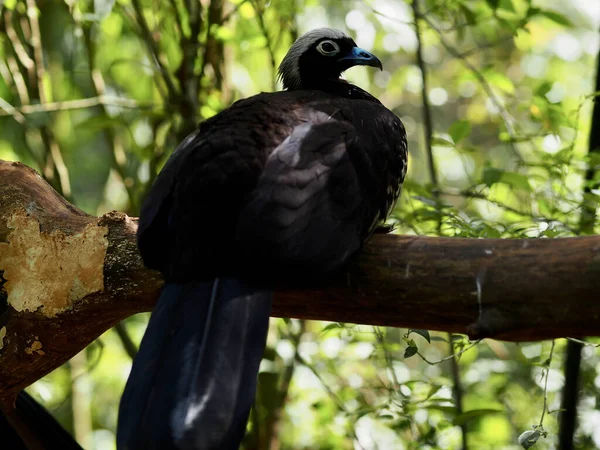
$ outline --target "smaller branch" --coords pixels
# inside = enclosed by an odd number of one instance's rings
[[[5,55],[6,60],[8,68],[10,72],[21,104],[26,105],[30,103],[30,99],[29,94],[25,80],[21,72],[20,72],[18,64],[15,58],[11,55]]]
[[[270,60],[272,74],[272,78],[271,82],[272,86],[272,90],[276,90],[276,72],[277,64],[275,55],[268,32],[266,25],[264,21],[264,11],[259,6],[257,0],[252,0],[252,3],[256,12],[256,16],[259,27],[262,33],[266,40],[266,48],[268,52]]]
[[[0,111],[0,116],[5,115],[9,115],[13,117],[20,125],[26,125],[26,119],[24,115],[20,111],[5,100],[0,97],[0,109],[3,110],[7,114],[2,114],[3,111]]]
[[[417,50],[416,54],[418,66],[421,72],[422,82],[422,87],[421,91],[422,95],[423,109],[425,148],[428,159],[428,165],[430,178],[433,185],[437,187],[438,185],[437,173],[432,149],[432,144],[433,126],[431,114],[431,109],[427,95],[428,91],[428,83],[426,67],[423,57],[423,46],[419,21],[420,14],[419,11],[419,0],[413,0],[414,27],[417,39]]]
[[[223,25],[227,23],[230,20],[243,4],[244,4],[249,0],[243,0],[236,5],[235,5],[233,9],[232,9],[226,14],[222,16],[220,23],[219,21],[219,25]]]
[[[215,24],[219,24],[222,21],[224,4],[223,0],[211,0],[208,10],[206,22],[206,32],[204,44],[204,51],[202,56],[200,74],[197,80],[198,86],[198,92],[203,94],[203,100],[206,93],[202,89],[202,84],[206,75],[206,71],[207,65],[211,65],[213,69],[215,80],[214,86],[218,89],[222,89],[224,85],[224,81],[221,64],[223,62],[224,54],[223,47],[220,43],[216,41],[215,37],[212,32]]]
[[[565,383],[562,391],[561,408],[561,412],[559,415],[559,434],[558,438],[560,450],[572,450],[574,433],[577,426],[577,409],[579,397],[579,392],[581,364],[581,352],[584,344],[591,345],[580,340],[574,339],[568,339],[566,355],[564,366]]]
[[[567,337],[566,339],[569,341],[580,344],[584,346],[596,348],[600,347],[600,344],[594,344],[581,339]]]
[[[6,66],[11,77],[19,100],[22,105],[27,105],[30,101],[28,89],[23,76],[20,70],[17,62],[14,56],[10,54],[6,54]],[[2,99],[0,103],[0,115],[11,115],[17,122],[23,126],[25,136],[28,130],[28,125],[26,120],[19,108],[15,108],[6,101]],[[24,139],[24,147],[32,159],[41,171],[44,167],[44,161],[33,149],[26,139]],[[6,106],[11,113],[7,114],[3,110]],[[8,79],[6,81],[8,85]]]
[[[178,7],[177,2],[176,0],[169,0],[169,1],[174,12],[176,25],[181,37],[183,37],[184,33],[183,28],[183,22],[181,14]]]
[[[17,57],[22,65],[29,71],[34,70],[34,63],[32,59],[28,55],[26,50],[16,32],[12,24],[12,18],[13,16],[10,10],[6,9],[4,17],[5,31],[10,42]]]
[[[481,342],[482,338],[472,342],[471,344],[457,352],[453,352],[452,354],[437,361],[431,361],[426,358],[421,352],[416,352],[421,358],[424,362],[430,365],[436,365],[449,360],[453,358],[456,358],[477,345]]]
[[[462,415],[464,411],[463,404],[463,393],[462,384],[460,376],[460,370],[452,338],[453,334],[449,332],[447,335],[449,339],[449,345],[452,358],[450,358],[452,376],[454,385],[453,390],[456,405],[457,415]],[[468,443],[467,436],[468,432],[466,422],[462,422],[460,426],[462,437],[462,450],[468,450]]]
[[[180,46],[183,53],[183,57],[179,66],[175,71],[175,75],[179,82],[182,94],[182,101],[178,112],[184,120],[184,124],[179,131],[179,135],[185,135],[190,132],[196,125],[198,121],[199,101],[199,95],[201,87],[200,78],[193,73],[198,59],[199,39],[202,26],[202,6],[200,2],[188,2],[187,6],[188,22],[190,31],[189,36],[185,35],[181,26],[180,41]],[[173,6],[178,11],[175,0],[172,0]],[[182,18],[178,16],[180,22]]]
[[[423,19],[429,26],[433,30],[438,34],[440,43],[450,54],[461,62],[474,76],[500,115],[504,123],[506,129],[511,139],[509,142],[512,151],[519,161],[523,161],[523,158],[520,154],[514,142],[516,138],[516,133],[513,124],[514,120],[502,105],[492,88],[485,78],[471,62],[447,42],[444,38],[444,34],[427,16],[422,16]]]
[[[295,370],[300,341],[306,330],[306,321],[299,321],[300,327],[297,333],[290,333],[286,338],[290,341],[294,348],[294,356],[287,366],[286,366],[280,379],[279,387],[276,394],[276,402],[272,408],[268,411],[266,423],[266,442],[270,449],[279,449],[278,431],[285,408],[286,401],[291,383]],[[291,328],[292,322],[288,321],[287,326],[289,330]]]
[[[107,145],[110,149],[111,160],[113,169],[117,172],[127,193],[129,202],[129,207],[135,209],[137,197],[132,183],[127,183],[127,172],[126,168],[127,162],[127,156],[123,148],[121,141],[118,136],[112,128],[106,128],[103,132],[104,137]],[[101,71],[96,68],[95,63],[95,44],[91,36],[91,30],[88,26],[84,31],[84,40],[87,50],[88,63],[93,89],[97,97],[103,96],[106,90],[106,86]],[[109,113],[105,104],[101,104],[99,110],[104,117],[109,117]]]
[[[544,369],[545,373],[544,393],[543,400],[543,409],[539,423],[539,427],[543,429],[543,422],[547,409],[547,394],[548,382],[550,367],[553,358],[553,354],[555,346],[555,340],[552,340],[551,348],[550,353],[548,359],[548,366]]]
[[[497,200],[489,198],[489,197],[481,193],[470,190],[457,191],[441,190],[439,194],[448,196],[461,197],[468,199],[484,200],[508,212],[528,218],[536,222],[549,222],[560,223],[563,227],[574,235],[578,234],[576,229],[570,226],[566,223],[558,219],[550,217],[536,215],[530,212],[522,211]]]
[[[39,11],[34,0],[26,0],[27,8],[27,14],[31,27],[31,40],[30,42],[33,49],[36,74],[36,82],[39,98],[41,103],[48,103],[48,96],[43,82],[45,74],[43,51],[41,41],[41,35],[39,26],[38,15]]]
[[[307,361],[298,353],[296,353],[295,356],[296,361],[304,366],[312,372],[314,376],[318,379],[326,392],[331,399],[336,405],[337,409],[341,411],[347,416],[351,415],[352,411],[348,410],[345,405],[342,399],[340,399],[331,387],[326,383],[321,374],[312,364]]]
[[[51,102],[39,104],[27,104],[18,107],[10,105],[6,102],[0,105],[0,116],[28,115],[38,113],[43,113],[72,110],[83,109],[99,106],[115,106],[130,109],[149,109],[158,108],[158,105],[150,103],[141,104],[133,100],[111,96],[99,95],[101,96],[80,99]]]
[[[401,384],[398,379],[396,372],[394,369],[392,356],[388,350],[385,344],[385,337],[382,332],[380,327],[374,325],[373,329],[378,343],[381,347],[383,352],[385,361],[391,377],[393,384],[392,392],[402,395],[400,388]],[[385,384],[382,380],[382,384],[386,385]]]
[[[319,381],[328,395],[335,404],[338,410],[344,413],[344,415],[348,417],[352,415],[354,412],[347,409],[342,399],[340,399],[330,386],[326,383],[319,371],[311,364],[307,361],[297,352],[295,355],[295,360],[307,368],[308,368]],[[361,444],[356,433],[355,427],[352,427],[352,436],[355,442],[359,447],[360,449],[364,450]]]
[[[55,168],[58,175],[60,186],[60,192],[65,198],[70,199],[72,194],[71,189],[69,173],[65,163],[58,143],[49,127],[44,127],[40,129],[42,138],[52,159]]]
[[[131,338],[129,334],[126,326],[124,322],[119,322],[113,328],[117,334],[122,344],[123,348],[131,359],[132,360],[134,359],[138,351],[137,347]]]
[[[157,44],[152,35],[152,33],[146,20],[143,13],[143,8],[139,0],[132,0],[132,4],[134,9],[137,22],[140,27],[142,34],[142,38],[146,44],[154,61],[158,68],[167,88],[168,94],[170,98],[170,103],[174,104],[179,97],[179,94],[174,84],[168,71],[160,60],[160,53]]]

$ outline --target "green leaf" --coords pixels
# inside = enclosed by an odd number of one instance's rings
[[[547,11],[543,10],[539,12],[539,14],[547,18],[560,25],[568,27],[573,27],[573,25],[571,21],[561,14],[551,11]]]
[[[426,396],[426,399],[429,399],[443,387],[442,385],[431,385],[429,391]]]
[[[515,188],[524,190],[528,192],[532,191],[529,181],[528,177],[522,174],[514,172],[503,172],[501,180],[502,182],[511,186]]]
[[[515,172],[503,171],[503,170],[490,167],[485,167],[483,175],[483,181],[489,188],[494,184],[501,182],[517,189],[521,189],[528,192],[532,192],[528,177],[524,175]]]
[[[459,426],[474,418],[480,417],[485,415],[501,413],[504,411],[497,409],[477,409],[475,410],[471,410],[458,415],[453,419],[453,424]]]
[[[553,83],[548,81],[545,81],[538,86],[535,91],[535,95],[541,97],[545,97],[546,94],[552,89]]]
[[[446,139],[441,137],[436,136],[432,138],[432,146],[447,147],[455,147],[454,143]]]
[[[448,131],[454,142],[457,144],[464,139],[470,135],[471,131],[471,127],[470,123],[466,120],[458,120],[453,123],[450,127]]]
[[[483,182],[489,187],[496,183],[500,181],[504,172],[503,170],[490,167],[485,167],[483,175]]]
[[[476,16],[471,9],[470,9],[465,5],[461,3],[459,7],[463,14],[467,23],[470,25],[475,25],[477,22]]]
[[[330,331],[335,329],[339,329],[343,328],[343,324],[342,326],[341,324],[336,322],[337,323],[332,323],[326,326],[321,330],[321,334],[325,334]]]
[[[277,407],[277,400],[278,394],[277,390],[278,386],[278,378],[277,374],[269,372],[261,372],[258,376],[258,388],[262,402],[263,406],[270,410],[273,408]]]
[[[418,353],[418,348],[414,346],[410,346],[408,347],[407,347],[404,354],[404,358],[407,359],[413,356]]]
[[[509,77],[502,73],[498,72],[488,72],[486,76],[487,81],[491,84],[500,89],[508,93],[514,93],[515,89],[514,85],[512,81]]]
[[[390,425],[389,427],[394,430],[397,431],[402,431],[410,428],[412,424],[411,420],[405,419],[401,419],[396,422]]]
[[[91,131],[95,132],[103,130],[109,128],[117,128],[124,127],[126,124],[125,120],[120,116],[118,117],[111,117],[104,115],[94,115],[78,123],[78,128],[84,129],[87,131]]]
[[[410,328],[409,333],[415,333],[421,336],[426,339],[428,343],[431,343],[431,340],[430,335],[428,330],[418,329],[411,329]]]
[[[500,0],[498,7],[500,9],[514,13],[516,12],[513,4],[512,0]]]
[[[425,409],[431,410],[435,410],[450,414],[455,414],[457,410],[458,409],[454,406],[449,406],[433,404],[429,404],[425,406]]]
[[[486,2],[488,5],[492,10],[496,10],[498,8],[500,1],[501,0],[486,0]]]

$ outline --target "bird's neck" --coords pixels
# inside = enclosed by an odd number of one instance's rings
[[[303,82],[301,87],[295,90],[319,90],[335,96],[353,99],[357,99],[368,100],[380,103],[378,100],[366,91],[340,78],[335,79],[322,79],[313,81]]]

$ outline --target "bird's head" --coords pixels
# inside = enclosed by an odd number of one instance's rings
[[[307,32],[296,40],[284,58],[279,68],[279,75],[285,89],[291,90],[306,89],[317,89],[326,85],[334,80],[338,80],[342,72],[356,65],[364,65],[382,68],[380,60],[372,54],[358,47],[353,39],[340,30],[329,28],[320,28]]]

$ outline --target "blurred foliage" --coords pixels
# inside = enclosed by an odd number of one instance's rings
[[[582,207],[595,216],[598,200],[599,156],[587,153],[600,18],[600,3],[589,0],[422,0],[417,10],[409,0],[169,0],[40,0],[4,0],[0,17],[0,159],[19,160],[37,169],[55,188],[87,213],[98,214],[114,209],[137,215],[142,197],[174,147],[200,120],[210,117],[237,99],[277,88],[276,67],[297,34],[324,25],[347,29],[361,46],[379,55],[386,70],[377,73],[365,68],[352,69],[346,77],[378,97],[403,120],[409,137],[410,165],[403,196],[393,216],[397,233],[476,237],[554,237],[598,232],[598,222],[582,227]],[[465,337],[422,331],[274,319],[260,375],[257,406],[252,413],[244,449],[462,449],[461,425],[471,449],[517,449],[519,435],[529,430],[547,434],[533,448],[555,449],[565,341],[517,344],[488,340],[471,345]],[[71,362],[29,388],[87,448],[113,449],[118,401],[132,361],[121,334],[109,331]],[[576,449],[600,447],[600,358],[592,344],[584,348],[579,428],[576,435]],[[148,317],[141,314],[126,321],[124,329],[138,344]],[[457,381],[463,385],[459,403],[452,392]],[[432,116],[430,129],[422,119],[425,108]],[[453,368],[450,340],[458,362]],[[431,135],[432,149],[426,145],[425,135]]]

